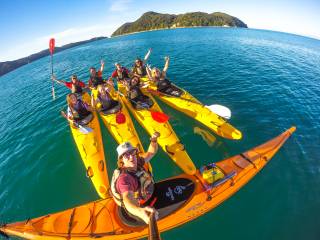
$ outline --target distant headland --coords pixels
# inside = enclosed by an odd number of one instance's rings
[[[112,37],[134,33],[139,32],[155,30],[164,29],[182,28],[191,27],[205,27],[209,26],[230,27],[236,27],[247,28],[247,25],[239,19],[224,13],[219,12],[215,12],[210,14],[202,12],[195,12],[176,15],[172,14],[163,14],[150,11],[145,13],[138,19],[134,22],[125,23],[120,27],[111,35]]]
[[[23,58],[17,60],[2,62],[0,62],[0,76],[1,76],[18,68],[41,58],[49,55],[50,54],[48,49],[39,52]],[[104,39],[108,37],[97,37],[89,40],[86,40],[67,44],[61,47],[55,47],[55,53],[74,47],[91,42]]]

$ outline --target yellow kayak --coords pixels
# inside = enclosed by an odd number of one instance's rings
[[[161,100],[173,108],[185,114],[201,123],[220,136],[229,139],[238,140],[242,138],[242,133],[230,124],[223,118],[214,113],[205,106],[198,100],[189,93],[183,89],[175,86],[183,91],[182,95],[179,97],[173,96],[157,91],[157,87],[153,84],[146,78],[142,78],[142,81],[149,82],[149,86],[148,88],[151,93],[156,96]]]
[[[117,98],[116,94],[112,91],[111,96],[114,100],[118,100],[121,107],[119,112],[108,114],[106,114],[100,110],[99,114],[104,124],[111,134],[118,144],[128,141],[134,146],[138,148],[140,152],[145,152],[142,144],[135,129],[134,125],[127,109],[121,98]],[[95,99],[97,95],[96,90],[92,90],[93,95]]]
[[[109,183],[103,145],[101,133],[100,126],[97,115],[94,111],[93,114],[93,118],[91,122],[86,126],[92,129],[92,132],[85,134],[71,124],[70,125],[72,135],[79,151],[84,164],[86,168],[86,174],[91,180],[97,192],[100,197],[105,198],[109,196],[108,190],[109,188]],[[88,93],[84,93],[82,98],[86,103],[90,103],[90,97]]]
[[[184,145],[180,141],[168,121],[164,122],[160,122],[155,120],[152,113],[162,113],[162,110],[151,95],[145,92],[143,93],[146,95],[154,102],[153,106],[149,109],[141,109],[139,110],[135,109],[126,97],[126,91],[123,85],[118,84],[119,91],[123,94],[120,97],[127,107],[132,114],[146,131],[151,135],[156,131],[160,133],[160,137],[158,139],[158,143],[161,147],[180,168],[186,173],[192,175],[196,173],[196,168],[188,154],[185,149]]]

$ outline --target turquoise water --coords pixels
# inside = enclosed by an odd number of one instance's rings
[[[232,111],[231,123],[243,132],[244,138],[240,141],[229,141],[216,136],[215,142],[209,145],[198,135],[193,133],[195,127],[203,127],[193,120],[161,103],[161,107],[171,118],[170,122],[186,147],[188,152],[198,167],[205,163],[218,161],[248,149],[273,137],[292,125],[297,125],[297,131],[266,168],[234,196],[212,211],[196,220],[163,234],[164,239],[214,239],[319,239],[320,203],[320,159],[319,155],[320,135],[320,41],[299,36],[276,32],[245,29],[199,28],[149,32],[99,41],[84,45],[54,55],[54,70],[57,76],[66,79],[75,72],[82,80],[87,81],[89,66],[99,67],[100,58],[106,61],[105,77],[111,74],[115,61],[129,67],[137,56],[143,57],[148,48],[154,49],[149,61],[153,66],[163,67],[163,57],[169,55],[171,59],[168,75],[176,84],[184,88],[207,105],[216,103],[228,106]],[[59,115],[59,110],[65,106],[65,96],[68,90],[56,85],[57,100],[52,101],[49,65],[49,56],[16,70],[0,78],[0,173],[0,222],[10,222],[38,216],[68,208],[98,199],[97,194],[86,177],[83,165],[74,143],[67,123]],[[182,172],[161,151],[153,161],[156,180],[176,175]],[[110,174],[115,165],[115,142],[102,126],[103,141]],[[146,148],[149,138],[145,131],[135,122],[136,127]]]

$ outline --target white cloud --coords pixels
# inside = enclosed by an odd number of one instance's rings
[[[117,27],[116,25],[109,24],[105,26],[101,25],[90,26],[79,28],[77,27],[64,30],[63,31],[44,36],[37,37],[32,41],[22,43],[13,48],[3,49],[0,58],[0,62],[5,61],[9,61],[14,60],[25,57],[40,51],[48,48],[49,39],[53,37],[56,41],[56,46],[61,46],[69,43],[74,42],[85,40],[96,37],[103,36],[110,36]]]
[[[60,42],[64,44],[66,40],[68,41],[71,39],[79,40],[79,38],[86,37],[91,37],[89,36],[95,37],[99,36],[106,35],[105,27],[101,25],[94,25],[96,26],[92,26],[81,28],[72,28],[65,30],[61,32],[55,33],[45,36],[36,39],[37,42],[41,42],[46,41],[51,38],[55,38],[56,42]]]
[[[115,12],[121,12],[125,11],[129,9],[129,6],[132,1],[133,0],[118,0],[114,2],[113,2],[110,8],[110,11]]]

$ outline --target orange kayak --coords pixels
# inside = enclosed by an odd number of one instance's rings
[[[152,199],[153,205],[159,212],[158,228],[160,232],[166,231],[181,225],[195,219],[216,207],[234,194],[248,182],[265,166],[291,135],[295,130],[294,126],[280,135],[269,141],[244,153],[235,156],[201,168],[194,176],[184,174],[156,183],[156,191]],[[20,222],[3,225],[0,229],[3,233],[29,239],[93,239],[97,238],[104,239],[136,239],[146,237],[148,233],[148,227],[142,223],[129,217],[115,204],[111,197],[59,212]]]

